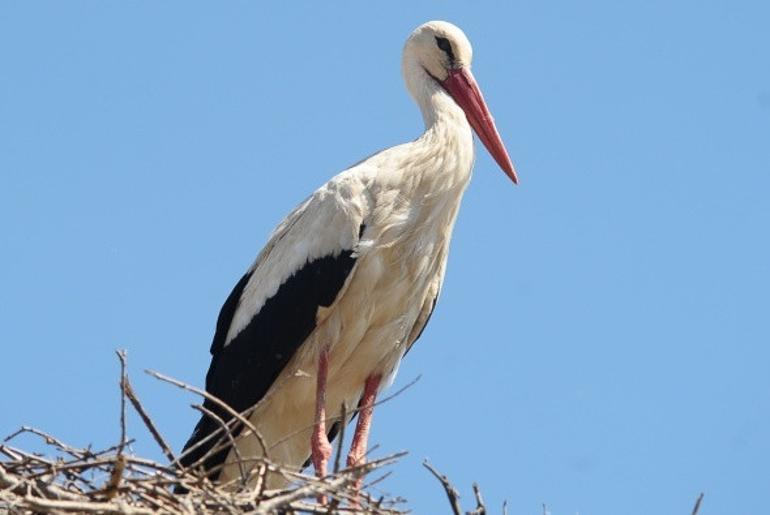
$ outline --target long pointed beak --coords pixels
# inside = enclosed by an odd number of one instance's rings
[[[449,71],[448,77],[441,83],[444,88],[464,111],[469,122],[481,141],[504,172],[517,184],[518,180],[513,164],[497,130],[492,116],[487,107],[477,83],[470,70],[463,68]]]

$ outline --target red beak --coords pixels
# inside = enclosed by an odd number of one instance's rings
[[[498,164],[516,185],[518,181],[514,167],[497,130],[492,116],[487,107],[482,94],[470,70],[463,68],[450,70],[447,78],[442,82],[442,86],[452,97],[465,113],[470,124],[484,145]]]

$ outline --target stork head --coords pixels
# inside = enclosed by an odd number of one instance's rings
[[[403,56],[416,60],[431,77],[440,82],[447,79],[451,70],[470,68],[472,57],[472,48],[470,42],[462,31],[454,25],[443,21],[431,21],[420,26],[411,34],[406,43]]]
[[[502,141],[476,81],[471,72],[472,50],[471,44],[463,32],[455,25],[442,21],[432,21],[419,26],[409,37],[404,48],[402,68],[407,87],[414,98],[419,102],[426,88],[431,82],[436,84],[453,99],[456,104],[463,110],[470,125],[498,164],[514,183],[518,182],[514,167]]]

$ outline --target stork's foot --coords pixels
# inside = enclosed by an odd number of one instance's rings
[[[347,459],[347,467],[353,467],[363,465],[366,461],[366,454],[371,423],[374,406],[381,379],[381,374],[367,377],[365,384],[364,392],[359,405],[358,419],[350,450]],[[354,500],[354,507],[358,507],[358,498],[363,482],[363,475],[356,482],[355,487],[357,494]]]

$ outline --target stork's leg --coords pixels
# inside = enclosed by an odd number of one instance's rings
[[[381,380],[381,375],[374,375],[368,377],[365,382],[365,386],[363,395],[359,405],[358,419],[350,450],[347,459],[347,465],[350,467],[361,465],[365,463],[368,440],[375,400]],[[360,490],[364,478],[358,478],[355,489]]]
[[[311,439],[311,451],[312,459],[317,477],[325,477],[327,474],[327,465],[332,452],[332,448],[327,436],[326,421],[326,389],[328,369],[328,349],[324,348],[321,352],[319,359],[317,374],[316,399],[315,419],[313,433]]]

